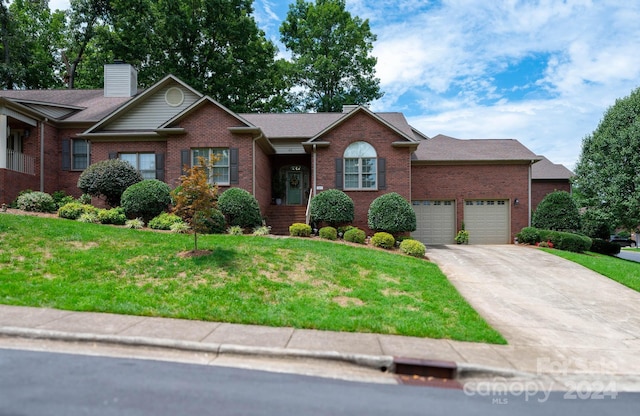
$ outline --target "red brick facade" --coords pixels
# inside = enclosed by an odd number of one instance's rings
[[[571,186],[569,180],[532,180],[532,210],[535,211],[540,203],[544,198],[547,195],[555,191],[562,191],[571,192]]]

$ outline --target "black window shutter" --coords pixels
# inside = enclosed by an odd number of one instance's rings
[[[386,189],[386,159],[384,158],[378,158],[378,189]]]
[[[155,155],[156,179],[162,181],[166,180],[165,179],[165,154],[163,153],[159,153]]]
[[[71,168],[71,141],[68,139],[63,139],[61,143],[62,143],[62,170],[65,171],[69,171]]]
[[[335,161],[335,188],[338,189],[342,190],[343,188],[343,159],[341,158],[336,158]]]
[[[182,150],[181,151],[181,163],[182,171],[186,176],[186,169],[190,168],[191,167],[190,160],[190,150],[188,149],[184,149]]]
[[[239,184],[239,167],[238,169],[239,161],[239,148],[229,148],[229,166],[230,170],[229,174],[230,180],[230,184]]]
[[[118,157],[118,153],[116,152],[109,152],[108,158],[111,159],[117,159]]]

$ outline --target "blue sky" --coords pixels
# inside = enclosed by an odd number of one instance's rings
[[[429,136],[443,134],[459,138],[515,138],[535,152],[572,169],[580,154],[582,139],[594,130],[605,112],[619,98],[626,96],[640,84],[640,2],[636,0],[541,0],[535,1],[501,0],[347,0],[347,9],[353,14],[369,20],[377,39],[372,53],[378,58],[377,72],[385,96],[370,106],[375,111],[399,111],[404,113],[412,125]],[[278,29],[292,1],[254,0],[255,16],[259,25],[287,56],[279,40]],[[51,8],[66,8],[69,1],[51,0]]]

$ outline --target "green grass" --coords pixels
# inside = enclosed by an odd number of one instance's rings
[[[558,250],[542,249],[547,252],[574,262],[616,281],[624,285],[637,291],[640,291],[640,263],[626,260],[611,256],[589,252],[581,254]]]
[[[0,214],[0,303],[84,311],[95,311],[148,316],[156,316],[250,324],[356,332],[368,332],[496,343],[507,343],[464,300],[435,265],[427,261],[393,253],[312,239],[217,235],[198,236],[199,249],[210,249],[212,254],[201,257],[180,257],[179,253],[193,249],[193,236],[128,229],[56,219]]]

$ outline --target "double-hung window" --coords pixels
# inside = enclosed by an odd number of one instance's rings
[[[204,158],[206,164],[209,165],[211,161],[215,158],[213,165],[209,170],[208,174],[210,183],[221,185],[230,185],[230,167],[229,148],[196,148],[192,150],[192,159],[191,163],[193,167],[198,164],[198,158],[200,157]]]
[[[349,190],[377,190],[377,154],[372,145],[363,141],[357,141],[348,146],[344,153],[344,189]]]
[[[144,179],[156,179],[156,155],[153,153],[120,153],[119,156],[120,159],[128,162],[141,173]]]
[[[73,139],[71,142],[71,170],[83,170],[87,168],[89,164],[89,144],[88,140],[78,139]]]

